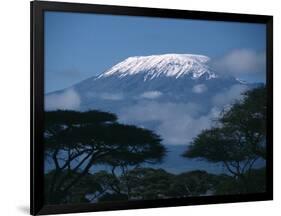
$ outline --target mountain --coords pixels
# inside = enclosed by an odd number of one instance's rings
[[[56,108],[69,109],[75,108],[80,110],[97,109],[116,113],[122,123],[132,124],[151,129],[160,135],[171,154],[169,155],[175,155],[189,144],[190,141],[202,130],[210,127],[224,107],[228,106],[235,101],[242,98],[241,93],[257,85],[243,82],[232,76],[224,76],[215,72],[210,63],[211,59],[205,55],[182,54],[165,54],[163,55],[137,56],[128,58],[105,71],[98,76],[94,76],[76,84],[69,88],[54,92],[46,95],[46,109],[54,109],[54,106],[48,105],[60,105]],[[185,167],[182,163],[183,159],[179,156],[173,160],[169,157],[161,167],[166,168],[174,173],[177,168],[179,173]],[[202,165],[202,162],[198,162],[197,166],[192,162],[195,167],[204,169],[209,166],[211,171],[213,168],[208,164]],[[68,106],[73,104],[75,100],[75,106]],[[178,161],[178,165],[174,164]]]
[[[164,55],[158,55],[130,57],[112,67],[98,76],[94,76],[83,81],[71,87],[77,92],[81,99],[80,108],[83,110],[91,108],[103,109],[109,111],[115,111],[118,107],[121,108],[126,104],[133,104],[141,100],[151,100],[171,102],[179,102],[183,103],[188,101],[199,102],[203,99],[209,98],[216,93],[225,91],[231,86],[237,84],[246,85],[233,77],[221,77],[212,70],[209,64],[210,58],[202,55],[180,54],[166,54]],[[52,93],[57,94],[67,91],[67,89]]]
[[[109,69],[109,70],[99,76],[98,79],[112,76],[116,76],[122,78],[129,76],[140,74],[143,76],[143,81],[155,79],[164,76],[169,77],[179,78],[184,76],[189,75],[193,78],[198,78],[205,74],[207,79],[215,78],[216,76],[210,69],[207,63],[211,60],[206,56],[201,55],[183,54],[166,54],[162,55],[140,56],[130,57]]]

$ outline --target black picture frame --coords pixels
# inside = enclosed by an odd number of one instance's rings
[[[209,12],[168,9],[143,8],[139,7],[112,6],[87,4],[38,1],[32,1],[31,6],[31,65],[30,63],[31,71],[31,127],[30,136],[31,140],[30,147],[31,151],[30,166],[31,173],[30,192],[30,214],[35,215],[83,212],[147,208],[178,206],[238,202],[273,200],[273,16],[226,13]],[[43,139],[44,107],[44,11],[57,11],[87,13],[92,13],[118,15],[155,17],[171,18],[192,19],[223,21],[231,21],[253,23],[261,23],[266,24],[266,47],[267,91],[267,152],[266,171],[267,175],[266,180],[266,192],[253,194],[214,196],[195,197],[176,199],[154,200],[116,202],[109,204],[104,203],[98,204],[44,205],[44,169]]]

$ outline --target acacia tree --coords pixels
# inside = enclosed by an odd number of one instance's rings
[[[125,138],[126,145],[122,145],[123,150],[113,152],[99,159],[98,163],[111,165],[111,173],[115,179],[118,179],[118,175],[122,175],[122,183],[119,187],[119,194],[126,194],[129,200],[131,195],[131,185],[130,183],[131,179],[129,174],[130,170],[140,167],[144,163],[149,164],[153,164],[160,163],[165,153],[165,150],[162,145],[157,144],[161,140],[156,136],[151,134],[148,130],[134,126],[124,125],[120,126],[120,125],[111,132],[112,138],[121,136]],[[116,169],[119,172],[116,175]],[[135,143],[131,146],[130,143]]]
[[[212,193],[216,184],[216,176],[200,170],[182,173],[177,175],[168,172],[163,169],[157,169],[140,167],[138,168],[131,169],[125,174],[128,176],[120,175],[116,180],[111,174],[104,172],[94,174],[94,176],[101,178],[104,183],[102,188],[99,193],[104,193],[99,197],[98,201],[102,201],[123,200],[124,198],[132,200],[144,200],[153,199],[174,198],[178,198],[192,196],[198,196],[210,193]],[[125,184],[125,191],[127,188],[127,184],[129,184],[130,192],[130,196],[123,196],[128,194],[123,193],[119,193],[118,188],[116,192],[116,184],[113,183],[117,180],[119,188],[122,190]],[[127,178],[131,179],[127,183]],[[107,188],[110,188],[110,190],[106,191]],[[97,198],[94,195],[93,198]]]
[[[202,158],[212,162],[222,162],[230,173],[237,179],[245,181],[245,174],[251,173],[252,168],[258,158],[265,158],[266,152],[265,138],[266,132],[266,91],[265,87],[260,87],[249,91],[244,94],[244,99],[235,103],[228,109],[223,111],[221,116],[218,120],[218,124],[214,127],[203,131],[192,141],[190,146],[183,155],[184,157],[195,158]]]
[[[165,154],[165,148],[162,146],[160,137],[149,130],[130,125],[124,125],[117,122],[117,117],[113,114],[97,111],[80,112],[72,111],[58,111],[46,112],[45,119],[46,119],[45,134],[45,151],[46,161],[50,160],[54,167],[53,171],[50,172],[46,186],[47,200],[48,203],[61,203],[69,202],[72,193],[77,185],[81,185],[81,183],[93,168],[95,164],[106,163],[110,163],[112,159],[125,162],[129,164],[140,164],[147,161],[159,161]]]
[[[213,191],[215,186],[216,180],[216,176],[212,174],[207,173],[206,171],[199,170],[196,170],[192,171],[186,172],[176,175],[169,189],[169,193],[171,197],[176,197],[180,198],[181,197],[198,196],[212,194]]]
[[[151,199],[168,198],[169,194],[169,188],[174,177],[174,175],[169,173],[162,169],[144,168],[136,168],[132,170],[130,170],[127,174],[126,172],[126,176],[122,175],[121,177],[121,181],[126,183],[124,184],[129,184],[130,192],[130,198],[133,199]],[[126,180],[129,179],[129,181]]]

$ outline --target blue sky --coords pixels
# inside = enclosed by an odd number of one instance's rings
[[[118,16],[91,14],[56,12],[45,12],[45,93],[68,87],[86,78],[99,74],[108,69],[115,64],[130,56],[172,53],[187,53],[207,55],[213,59],[218,59],[218,64],[223,71],[232,71],[228,65],[237,65],[236,62],[241,62],[241,67],[235,68],[235,74],[239,78],[250,81],[260,81],[264,82],[265,76],[264,68],[257,73],[248,73],[251,70],[258,70],[255,68],[263,68],[263,63],[259,63],[265,59],[264,53],[266,46],[266,32],[265,25],[258,24],[193,20],[179,19],[170,19],[124,16]],[[243,56],[242,60],[236,56]]]

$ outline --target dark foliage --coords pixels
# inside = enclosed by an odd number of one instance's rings
[[[238,101],[229,108],[223,111],[217,122],[217,126],[203,131],[195,138],[183,156],[191,158],[202,158],[212,162],[222,162],[230,173],[234,176],[237,181],[233,183],[238,184],[236,188],[245,188],[245,190],[252,191],[250,184],[250,180],[248,177],[248,173],[250,173],[256,161],[261,158],[265,159],[266,143],[265,144],[266,128],[266,91],[265,87],[260,87],[246,92],[242,101]]]
[[[129,171],[126,177],[124,175],[116,176],[113,175],[104,171],[98,172],[87,177],[90,181],[85,181],[86,185],[91,188],[85,190],[82,186],[77,185],[78,190],[73,190],[77,192],[71,194],[72,200],[84,200],[84,202],[105,202],[128,200],[147,200],[160,199],[177,198],[197,196],[226,195],[249,193],[259,193],[265,191],[265,169],[253,169],[244,176],[250,181],[252,181],[251,185],[247,188],[245,188],[244,182],[226,174],[211,174],[204,171],[198,170],[182,173],[177,175],[169,173],[162,169],[142,168],[136,168]],[[130,190],[128,194],[128,183]],[[80,195],[84,192],[84,197]]]
[[[107,164],[114,165],[114,168],[121,166],[136,166],[142,163],[147,162],[155,163],[160,162],[165,153],[165,148],[162,146],[160,137],[151,131],[131,125],[124,125],[117,122],[117,117],[113,114],[97,111],[80,112],[72,111],[54,111],[45,113],[46,124],[45,127],[45,153],[46,161],[50,161],[56,167],[49,176],[50,180],[47,181],[46,187],[47,203],[62,203],[69,202],[69,194],[72,193],[76,186],[82,183],[89,174],[90,170],[94,169],[94,164]]]

